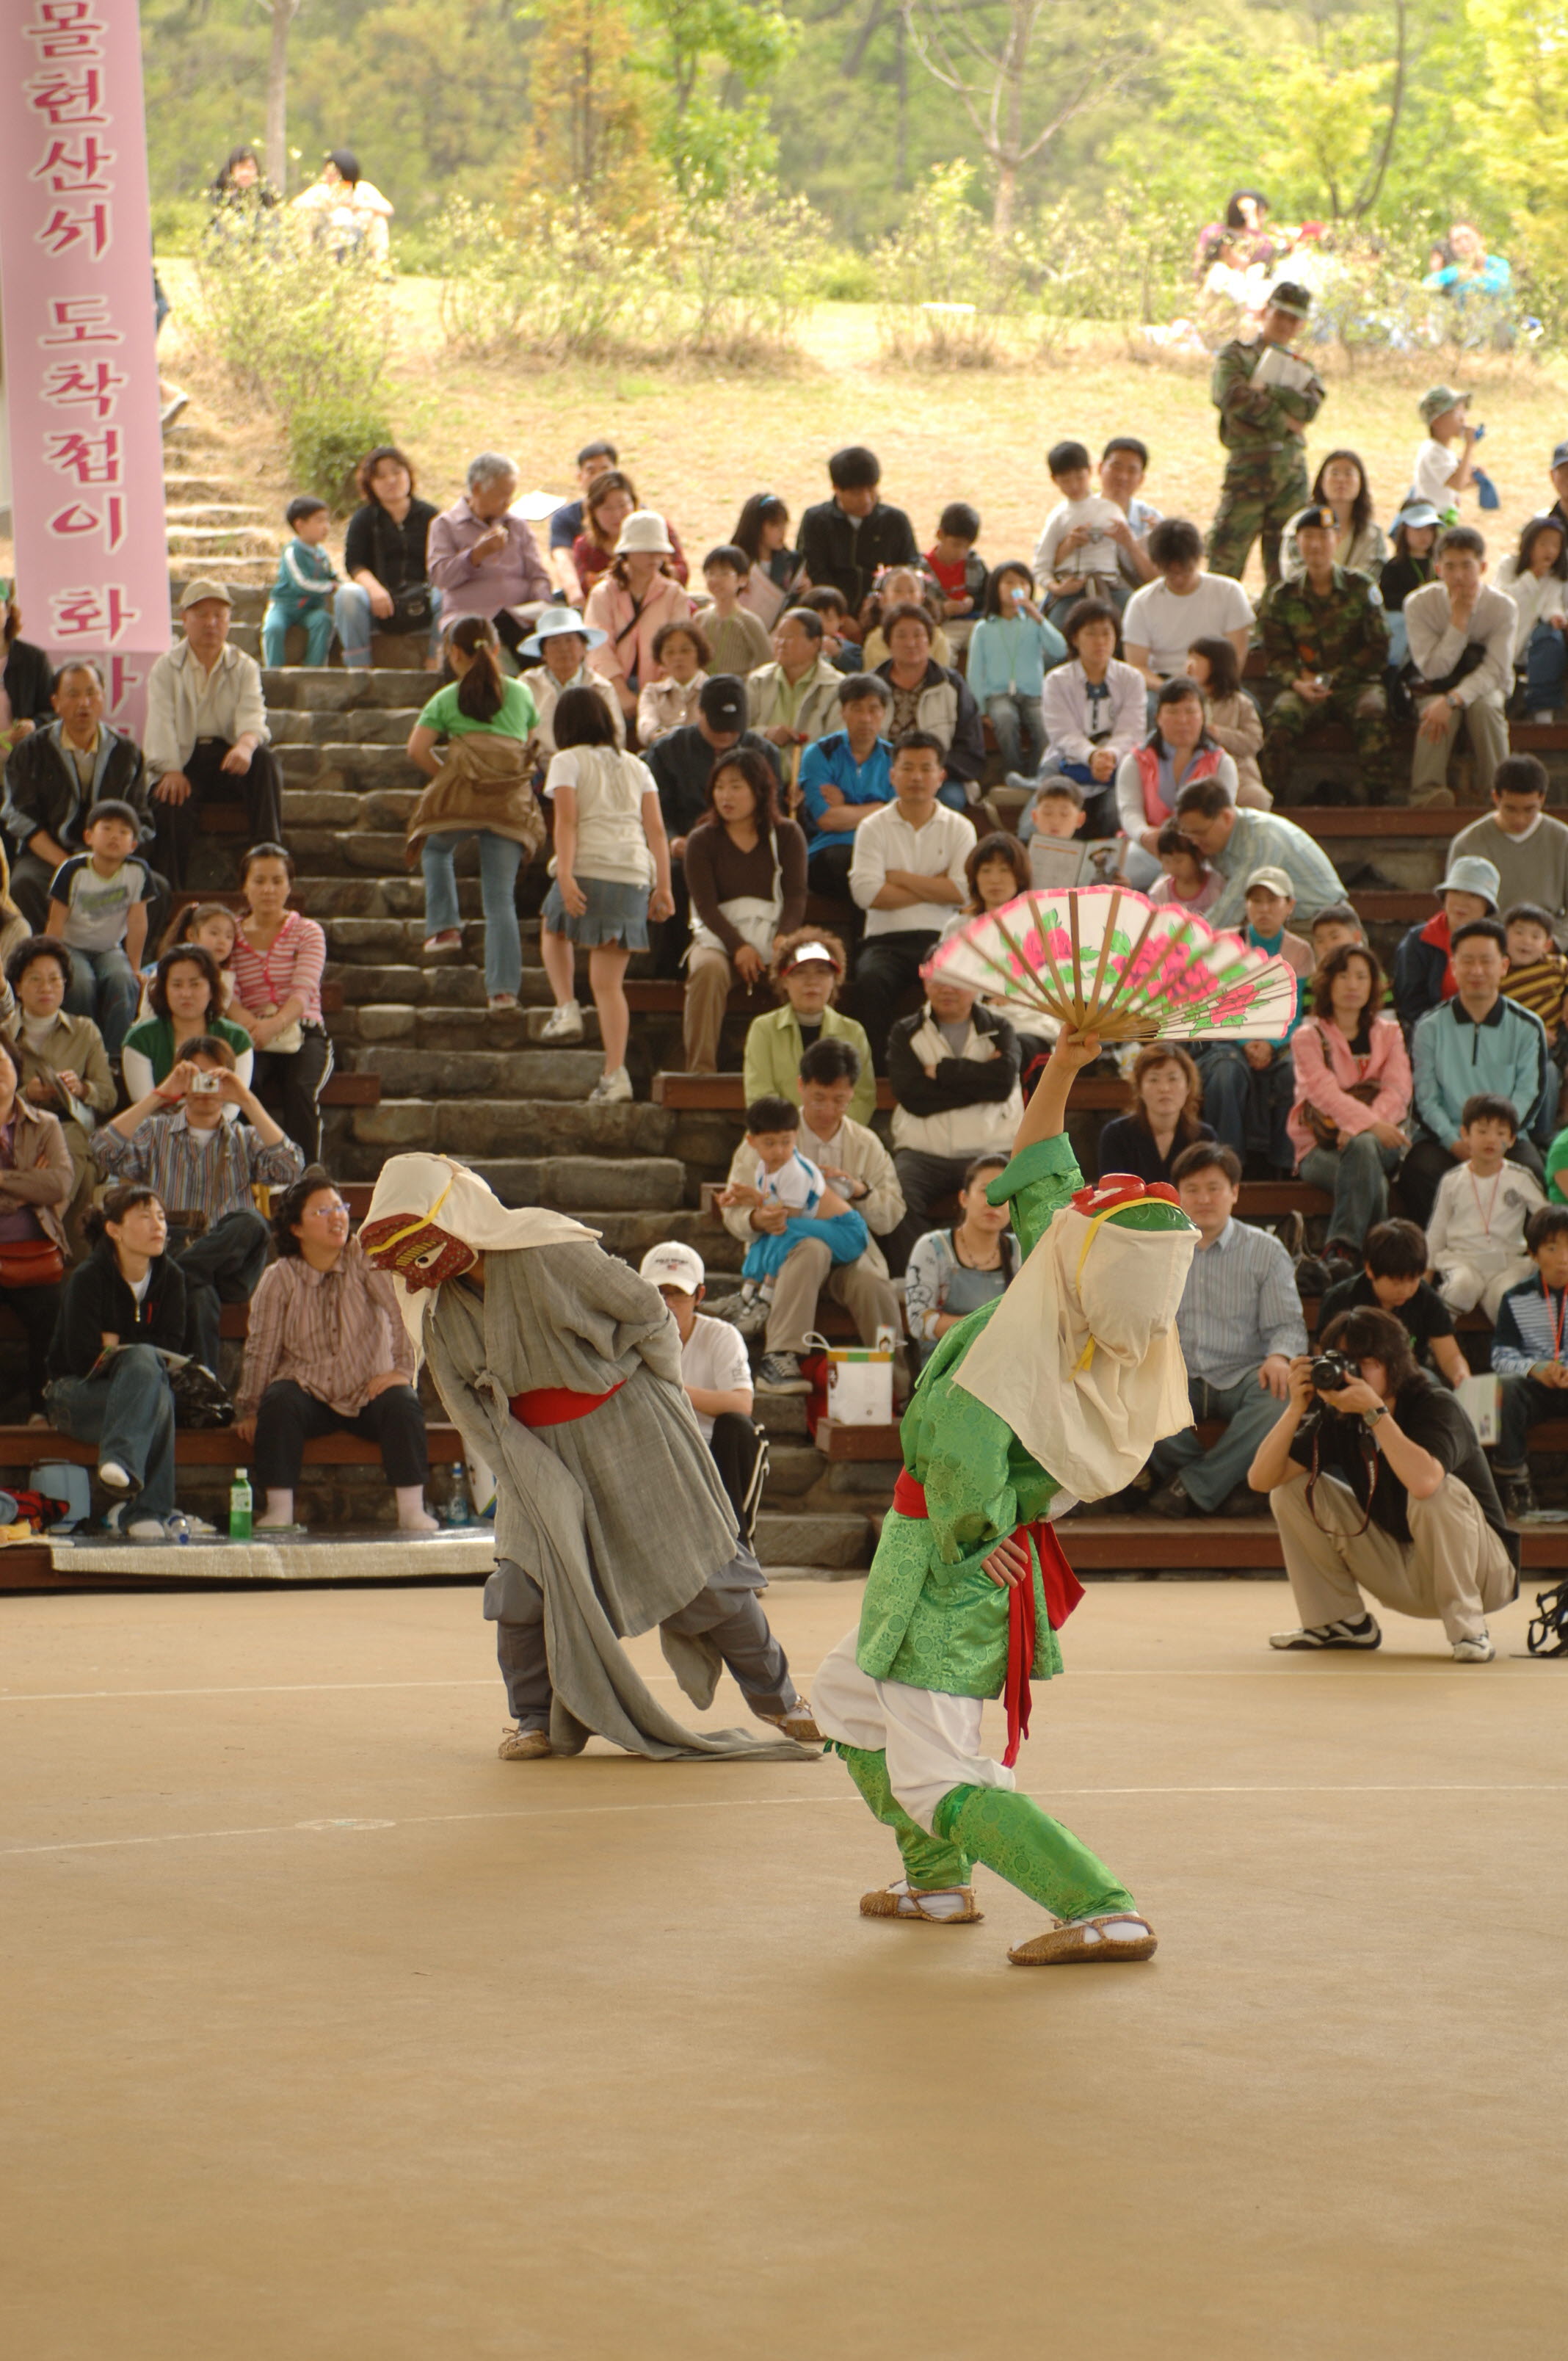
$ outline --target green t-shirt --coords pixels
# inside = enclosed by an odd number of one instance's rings
[[[427,703],[419,715],[419,725],[452,739],[478,732],[500,734],[526,741],[537,725],[537,708],[530,690],[518,679],[507,679],[503,684],[502,705],[492,720],[483,723],[466,715],[458,705],[459,686],[455,683],[442,689]]]
[[[1565,1170],[1568,1167],[1568,1129],[1556,1135],[1548,1150],[1545,1161],[1548,1201],[1556,1203],[1568,1202],[1568,1194],[1564,1188]]]

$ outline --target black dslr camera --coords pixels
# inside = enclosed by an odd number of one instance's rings
[[[1360,1375],[1359,1368],[1342,1353],[1328,1351],[1314,1356],[1311,1367],[1311,1380],[1314,1390],[1320,1393],[1340,1390]]]

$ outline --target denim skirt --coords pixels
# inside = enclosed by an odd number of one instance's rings
[[[588,905],[583,917],[573,917],[566,912],[558,884],[553,879],[542,908],[543,922],[548,929],[587,948],[617,942],[631,952],[649,948],[648,914],[650,888],[624,882],[580,876],[576,880]]]

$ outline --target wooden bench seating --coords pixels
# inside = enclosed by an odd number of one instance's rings
[[[740,1072],[699,1073],[668,1071],[655,1073],[652,1082],[652,1102],[674,1110],[728,1113],[741,1117],[745,1104],[743,1077]],[[1114,1077],[1095,1078],[1080,1082],[1074,1091],[1073,1108],[1122,1111],[1125,1104],[1125,1086]],[[891,1113],[895,1104],[887,1078],[877,1078],[876,1105],[880,1112]]]
[[[863,1464],[899,1461],[901,1455],[897,1422],[883,1425],[847,1425],[826,1418],[817,1424],[817,1444],[830,1462]],[[1530,1446],[1533,1452],[1560,1452],[1568,1447],[1568,1419],[1544,1422],[1531,1431]],[[1201,1423],[1197,1431],[1206,1446],[1218,1439],[1223,1430],[1220,1422]],[[1561,1547],[1568,1557],[1568,1531],[1564,1532]]]

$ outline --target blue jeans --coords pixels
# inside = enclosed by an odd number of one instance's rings
[[[1361,1250],[1368,1229],[1387,1217],[1388,1178],[1398,1165],[1401,1150],[1382,1147],[1368,1129],[1354,1136],[1343,1148],[1314,1148],[1302,1158],[1299,1170],[1302,1180],[1332,1192],[1333,1201],[1327,1237]]]
[[[991,696],[986,700],[985,712],[992,729],[1002,756],[1009,770],[1018,769],[1022,763],[1024,744],[1027,741],[1031,760],[1037,763],[1044,751],[1046,741],[1040,697],[1014,692]]]
[[[371,662],[371,637],[374,625],[368,593],[358,583],[345,583],[334,593],[332,609],[346,668],[369,668]],[[429,654],[438,656],[442,646],[439,624],[442,598],[441,591],[432,586],[433,615],[429,639]]]
[[[166,1517],[175,1509],[175,1426],[173,1399],[163,1363],[150,1345],[129,1345],[117,1354],[106,1378],[70,1378],[54,1379],[46,1390],[46,1405],[51,1425],[60,1432],[98,1446],[99,1460],[115,1460],[141,1485],[137,1508],[155,1516]]]
[[[515,902],[515,883],[523,850],[518,842],[486,830],[427,835],[422,845],[422,861],[425,887],[425,925],[428,937],[461,925],[455,866],[455,851],[470,833],[476,837],[479,852],[482,901],[486,923],[485,978],[488,994],[517,994],[521,982],[521,938]]]
[[[1255,1369],[1229,1386],[1219,1386],[1197,1378],[1189,1378],[1190,1400],[1194,1421],[1219,1420],[1228,1422],[1220,1439],[1206,1450],[1192,1428],[1155,1444],[1149,1465],[1161,1482],[1179,1473],[1188,1496],[1201,1510],[1212,1513],[1244,1479],[1262,1438],[1277,1423],[1285,1406],[1260,1382]],[[1259,1495],[1259,1514],[1264,1513],[1263,1498]]]
[[[1559,708],[1564,703],[1564,684],[1568,670],[1568,641],[1563,632],[1545,622],[1536,624],[1526,648],[1525,695],[1527,707],[1532,711]]]
[[[279,668],[285,664],[285,642],[288,627],[298,621],[306,634],[305,664],[313,667],[325,665],[333,640],[334,616],[332,605],[322,599],[272,599],[265,610],[261,634],[262,663],[269,668]],[[368,637],[365,648],[368,658]]]
[[[69,1014],[95,1020],[110,1055],[116,1054],[135,1020],[140,994],[140,983],[121,946],[97,950],[69,950],[73,980],[64,996],[64,1007]]]
[[[1286,1126],[1294,1095],[1294,1068],[1288,1050],[1276,1050],[1272,1064],[1266,1071],[1253,1069],[1241,1044],[1194,1042],[1191,1048],[1203,1084],[1203,1114],[1220,1139],[1245,1162],[1250,1148],[1284,1172],[1293,1170],[1296,1156]]]

